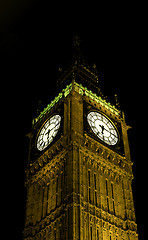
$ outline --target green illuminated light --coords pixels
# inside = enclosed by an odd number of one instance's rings
[[[115,115],[119,115],[120,111],[116,109],[116,107],[100,97],[101,96],[96,96],[98,95],[92,92],[92,91],[87,89],[87,88],[82,86],[82,84],[77,84],[79,83],[74,82],[74,84],[72,83],[66,86],[66,88],[62,90],[62,92],[58,94],[52,102],[51,100],[51,103],[47,105],[47,107],[42,111],[38,117],[33,119],[32,123],[33,127],[38,121],[42,119],[42,117],[50,111],[50,110],[63,96],[66,97],[69,95],[72,89],[72,88],[81,95],[83,96],[84,94],[89,97],[94,101],[100,104],[100,105],[105,107],[105,108],[110,110],[111,112],[117,114]]]
[[[111,111],[111,112],[117,114],[115,115],[119,115],[120,111],[116,109],[116,107],[115,106],[110,104],[110,103],[103,99],[99,96],[97,96],[97,94],[92,92],[92,91],[87,89],[87,88],[82,86],[82,84],[79,84],[75,82],[76,88],[75,86],[75,91],[82,95],[83,95],[85,91],[85,95],[89,97],[90,97],[90,98],[98,103]]]

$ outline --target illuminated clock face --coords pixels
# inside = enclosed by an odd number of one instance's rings
[[[118,135],[116,130],[114,126],[109,119],[100,113],[93,111],[91,111],[87,116],[87,120],[90,127],[97,137],[109,145],[115,145],[118,141]]]
[[[37,148],[39,151],[43,151],[53,140],[57,134],[59,130],[61,122],[61,116],[59,115],[55,115],[49,119],[43,126],[38,136],[37,141]]]

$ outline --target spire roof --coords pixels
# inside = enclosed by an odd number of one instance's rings
[[[99,93],[100,91],[98,77],[96,66],[94,63],[92,66],[88,65],[88,64],[84,57],[80,48],[80,44],[81,42],[80,37],[76,36],[75,36],[73,40],[73,52],[72,59],[69,63],[67,67],[63,69],[61,67],[59,70],[59,78],[57,82],[58,90],[60,90],[64,88],[74,80],[78,83],[83,85],[87,87],[94,92]]]
[[[80,37],[76,35],[73,39],[73,42],[74,46],[79,46],[81,42]]]

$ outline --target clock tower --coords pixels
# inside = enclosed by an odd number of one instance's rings
[[[65,70],[60,69],[60,76],[58,80],[58,92],[55,98],[33,121],[31,131],[28,135],[30,139],[30,145],[26,178],[27,197],[26,202],[26,214],[24,232],[24,240],[36,240],[40,239],[53,240],[138,240],[137,228],[135,214],[132,191],[132,182],[133,176],[127,132],[129,127],[126,123],[124,114],[119,108],[117,103],[114,105],[107,101],[102,94],[99,84],[96,66],[90,67],[84,59],[79,48],[79,39],[75,37],[74,46],[74,56],[72,62]]]

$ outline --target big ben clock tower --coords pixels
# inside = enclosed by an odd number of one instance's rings
[[[130,158],[130,152],[127,133],[129,126],[126,125],[124,113],[118,107],[113,105],[105,99],[100,89],[97,75],[96,66],[91,67],[86,63],[81,54],[79,48],[79,39],[75,37],[74,46],[75,51],[73,60],[67,69],[61,71],[61,75],[58,80],[58,93],[54,100],[33,120],[31,132],[27,135],[30,137],[30,146],[28,164],[26,171],[26,186],[27,190],[26,211],[26,215],[24,233],[24,240],[31,240],[45,239],[50,240],[138,240],[137,227],[135,218],[135,214],[132,191],[132,181],[133,177],[132,168],[132,162]]]

